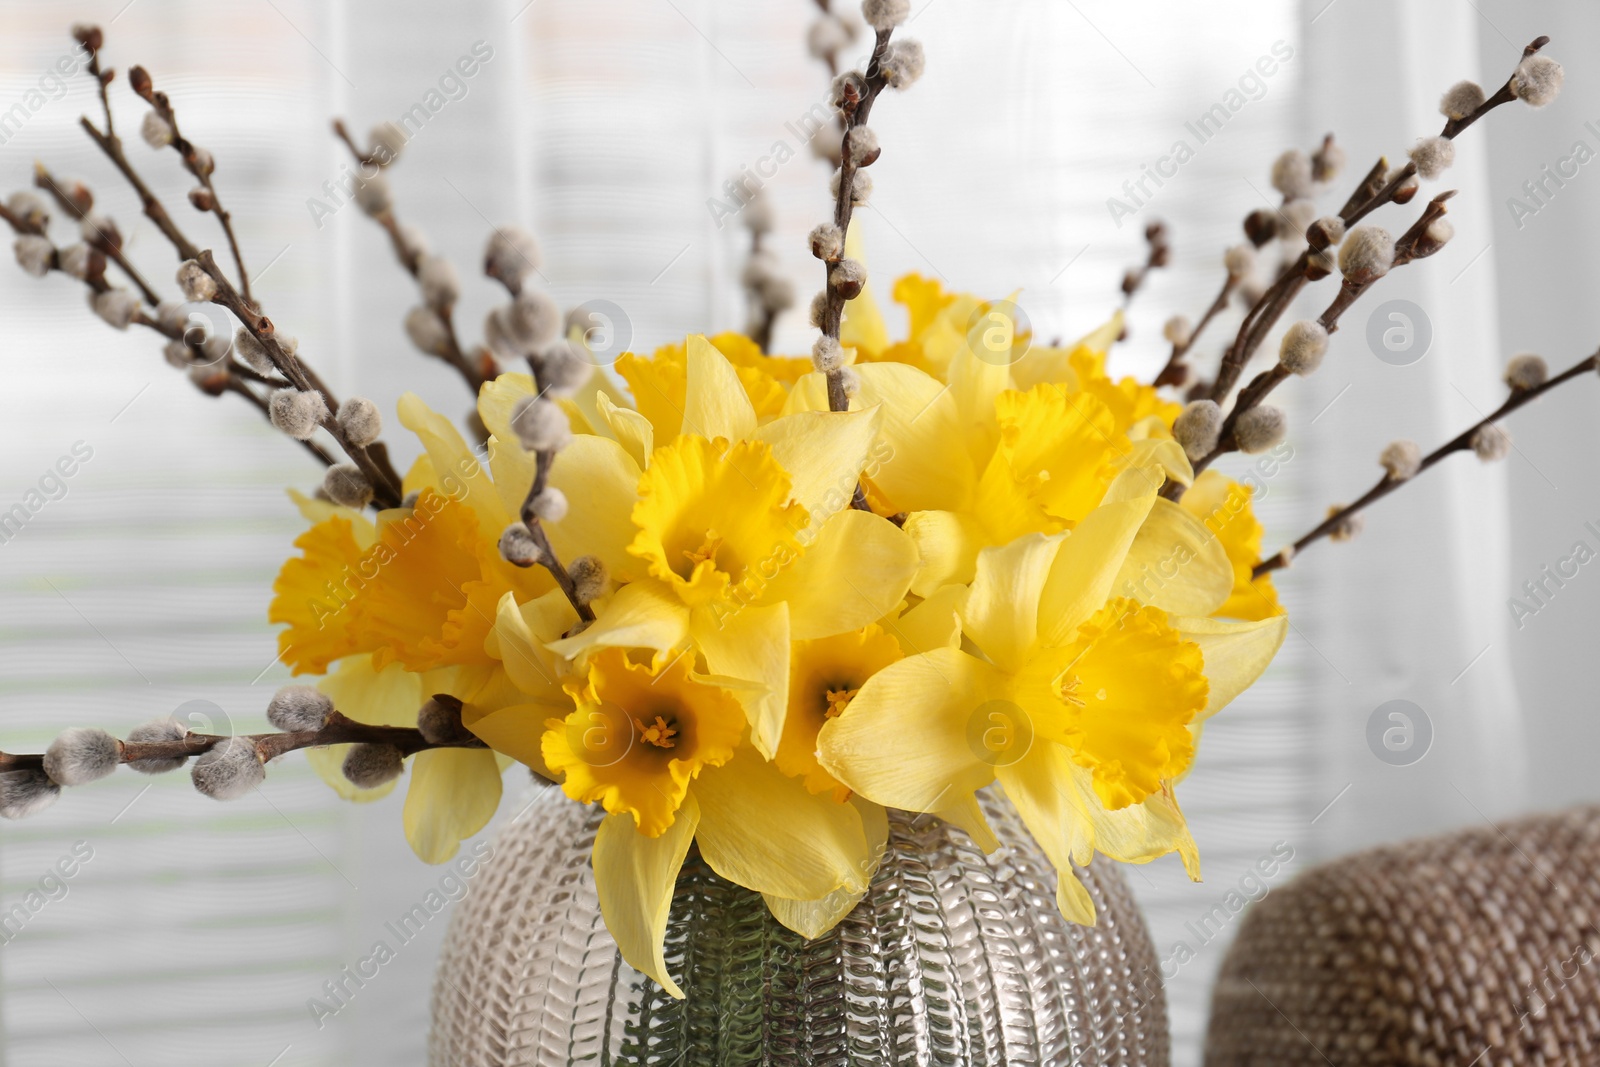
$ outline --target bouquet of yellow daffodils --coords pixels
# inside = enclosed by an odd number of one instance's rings
[[[421,859],[440,864],[492,819],[513,762],[603,812],[592,859],[602,912],[626,960],[676,994],[661,948],[676,878],[692,847],[719,876],[763,895],[777,920],[810,938],[830,929],[864,896],[888,837],[887,807],[931,814],[996,848],[975,794],[998,783],[1057,870],[1061,913],[1091,924],[1095,906],[1073,870],[1099,855],[1137,863],[1175,852],[1195,879],[1200,860],[1176,798],[1205,722],[1261,676],[1287,632],[1271,575],[1315,539],[1352,536],[1362,509],[1456,450],[1499,459],[1509,442],[1497,421],[1547,390],[1597,368],[1593,355],[1554,377],[1536,355],[1511,361],[1504,405],[1430,454],[1403,440],[1384,449],[1380,482],[1290,547],[1264,560],[1249,489],[1212,468],[1221,456],[1283,448],[1284,413],[1262,401],[1285,381],[1317,371],[1342,313],[1389,272],[1437,252],[1452,236],[1442,192],[1398,238],[1361,220],[1380,207],[1405,204],[1450,165],[1454,136],[1512,99],[1541,107],[1559,90],[1562,68],[1531,43],[1498,93],[1460,82],[1440,102],[1447,123],[1397,168],[1380,159],[1336,213],[1320,214],[1313,199],[1339,175],[1343,154],[1329,137],[1315,153],[1289,150],[1271,168],[1282,209],[1249,215],[1217,300],[1197,324],[1168,322],[1172,355],[1153,385],[1108,373],[1108,355],[1125,331],[1121,313],[1074,345],[1038,345],[1007,302],[959,294],[912,274],[892,286],[910,330],[892,341],[849,225],[882,149],[867,117],[883,91],[910,88],[924,69],[921,45],[897,37],[907,0],[864,0],[861,14],[876,33],[867,64],[834,79],[834,212],[808,239],[827,281],[809,308],[819,339],[804,358],[767,354],[773,318],[793,301],[759,245],[771,215],[756,195],[741,206],[754,239],[751,328],[609,359],[586,321],[534,287],[538,247],[523,231],[499,227],[488,241],[483,273],[507,290],[475,347],[457,338],[455,268],[398,218],[387,178],[407,131],[385,123],[363,148],[336,123],[358,166],[351,198],[384,229],[423,300],[404,321],[415,346],[455,368],[478,397],[466,434],[410,394],[396,412],[422,453],[403,475],[392,466],[376,404],[335,395],[257,301],[215,179],[216,159],[182,133],[173,103],[138,66],[126,81],[149,106],[140,132],[151,150],[172,150],[197,183],[189,203],[220,226],[234,262],[231,274],[190,238],[145,183],[114,130],[99,28],[74,28],[106,115],[82,124],[178,254],[182,303],[162,299],[127,257],[118,228],[86,188],[37,169],[36,186],[0,206],[27,271],[76,279],[105,323],[160,333],[166,358],[208,395],[243,397],[327,469],[316,496],[293,495],[308,525],[273,585],[281,661],[309,682],[280,689],[267,709],[276,733],[221,738],[160,719],[118,739],[101,730],[69,728],[41,755],[0,754],[0,816],[25,816],[123,764],[147,774],[190,765],[196,787],[222,800],[260,787],[270,761],[298,749],[345,799],[375,800],[405,781],[404,832]],[[1289,326],[1273,366],[1234,393],[1245,366],[1299,292],[1337,272],[1339,290],[1321,316]],[[1195,378],[1192,349],[1204,328],[1236,297],[1249,308],[1210,381]],[[1125,301],[1169,257],[1163,227],[1151,226],[1148,261],[1123,280]],[[85,219],[79,244],[52,242],[49,203]],[[236,319],[235,334],[191,330],[188,307]],[[1257,254],[1277,250],[1282,262],[1257,282]],[[832,67],[847,34],[820,35]],[[1182,403],[1161,389],[1189,384]]]

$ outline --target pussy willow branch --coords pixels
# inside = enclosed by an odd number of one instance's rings
[[[475,397],[491,373],[486,375],[485,369],[474,364],[461,346],[453,320],[453,308],[433,309],[445,327],[446,351],[436,357],[453,367],[462,377]],[[422,261],[407,245],[401,232],[400,225],[392,210],[387,210],[371,217],[386,231],[397,260],[414,279],[418,279]],[[336,135],[348,148],[356,162],[358,168],[378,168],[372,155],[359,148],[342,120],[336,118],[332,124]],[[503,278],[509,289],[515,282]]]
[[[858,100],[850,101],[848,92],[841,108],[845,130],[842,146],[852,130],[866,125],[872,106],[888,83],[881,71],[881,63],[889,44],[893,29],[877,30],[875,44],[864,78],[864,88]],[[854,208],[853,187],[858,165],[851,160],[849,150],[841,153],[838,188],[834,213],[834,223],[843,238],[847,236]],[[820,325],[824,336],[838,341],[846,297],[833,280],[833,270],[839,259],[824,260],[827,294]],[[845,388],[843,369],[826,374],[829,410],[840,412],[848,410],[849,400]]]
[[[239,287],[246,302],[254,304],[249,277],[231,221],[231,215],[224,207],[213,183],[214,157],[211,157],[211,167],[203,167],[195,146],[182,136],[174,110],[166,93],[155,90],[149,74],[142,66],[136,65],[129,70],[129,82],[135,93],[148,102],[159,117],[165,121],[172,131],[171,147],[181,155],[185,167],[201,184],[209,197],[209,211],[216,216],[228,242],[239,279]]]
[[[1238,395],[1221,429],[1217,445],[1211,452],[1192,466],[1197,475],[1223,455],[1237,449],[1236,427],[1243,414],[1257,407],[1279,386],[1293,375],[1281,362],[1255,377]],[[1417,220],[1396,242],[1391,271],[1436,253],[1443,245],[1427,237],[1428,228],[1447,213],[1446,202],[1455,196],[1455,190],[1440,193],[1432,199]],[[1316,320],[1330,336],[1337,333],[1342,315],[1366,292],[1386,275],[1357,282],[1344,277],[1331,303]],[[1169,482],[1168,488],[1183,489],[1177,483]]]
[[[536,463],[535,476],[521,508],[519,517],[540,549],[542,566],[551,574],[583,622],[590,623],[596,619],[591,606],[578,596],[575,583],[556,553],[535,510],[535,500],[548,486],[550,471],[557,454],[555,450],[543,450],[535,453]],[[549,384],[545,382],[541,361],[534,355],[528,359],[537,396],[543,396]]]
[[[1600,351],[1537,386],[1516,390],[1495,410],[1423,458],[1420,463],[1418,475],[1453,453],[1471,450],[1473,437],[1482,429],[1498,422],[1506,416],[1547,392],[1578,377],[1595,374],[1600,368]],[[1396,479],[1386,474],[1370,489],[1353,503],[1336,511],[1315,528],[1294,542],[1290,553],[1281,552],[1255,566],[1252,577],[1258,577],[1287,566],[1291,556],[1296,555],[1312,543],[1329,535],[1346,520],[1416,478]]]
[[[181,259],[197,261],[217,284],[219,291],[213,302],[229,309],[264,347],[277,370],[299,390],[316,389],[324,394],[330,414],[322,424],[373,485],[375,502],[382,506],[394,507],[401,501],[400,478],[394,471],[381,444],[363,447],[352,444],[333,416],[339,402],[309,367],[278,341],[272,321],[260,313],[256,304],[247,302],[215,263],[212,253],[200,249],[189,240],[126,157],[119,138],[98,129],[86,115],[79,122],[99,149],[103,152],[139,196],[143,211],[176,249]]]
[[[122,249],[120,231],[107,235],[94,227],[90,233],[83,234],[84,243],[115,263],[124,274],[139,290],[145,302],[153,308],[160,302],[158,295],[127,258]],[[48,193],[61,209],[75,217],[81,225],[88,217],[88,213],[92,208],[92,193],[79,183],[90,202],[89,207],[81,207],[75,198],[63,189],[54,176],[42,162],[36,162],[34,184]]]
[[[1145,237],[1147,244],[1147,254],[1144,263],[1125,272],[1121,287],[1123,299],[1122,308],[1126,310],[1152,270],[1163,268],[1169,264],[1171,254],[1165,224],[1157,219],[1145,227]]]
[[[1308,281],[1311,250],[1307,249],[1262,296],[1247,315],[1225,357],[1209,396],[1220,404],[1230,393],[1251,357],[1297,294]],[[1396,195],[1407,181],[1416,175],[1415,163],[1409,161],[1370,195],[1361,195],[1373,182],[1374,175],[1387,174],[1387,162],[1381,158],[1358,190],[1339,212],[1348,227],[1354,225],[1378,208],[1396,200]],[[1445,121],[1441,136],[1452,140],[1492,110],[1515,99],[1512,85],[1515,75],[1515,68],[1501,89],[1467,116]],[[1535,54],[1549,42],[1549,36],[1539,36],[1525,48],[1519,61]]]
[[[1241,278],[1231,272],[1227,272],[1217,296],[1192,329],[1188,338],[1182,344],[1174,343],[1167,362],[1153,380],[1152,385],[1156,387],[1167,385],[1180,386],[1186,382],[1188,370],[1184,360],[1210,322],[1225,309],[1232,295],[1238,288]]]
[[[438,748],[486,748],[485,743],[475,737],[438,743],[428,741],[417,728],[370,725],[353,721],[335,710],[322,728],[315,730],[242,735],[254,744],[259,758],[265,762],[292,751],[335,744],[387,744],[398,748],[403,756]],[[187,758],[202,755],[217,745],[230,740],[230,736],[192,733],[181,739],[157,742],[118,742],[121,764],[142,760]],[[0,772],[43,769],[43,754],[0,753]]]
[[[751,305],[752,317],[751,339],[763,354],[770,354],[772,337],[777,319],[780,313],[765,300],[758,289],[751,287],[745,291]],[[763,233],[753,230],[751,234],[750,259],[753,260],[760,255],[763,247]]]

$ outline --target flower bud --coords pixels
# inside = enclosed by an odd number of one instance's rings
[[[1307,230],[1317,218],[1317,208],[1315,202],[1308,198],[1298,198],[1287,201],[1280,210],[1280,214],[1287,222],[1287,228],[1294,237],[1304,239]],[[1282,233],[1280,228],[1280,238],[1289,236]]]
[[[1379,461],[1391,481],[1405,481],[1415,476],[1420,470],[1422,457],[1419,446],[1413,441],[1406,439],[1399,439],[1388,444],[1381,453]]]
[[[1442,136],[1433,136],[1419,139],[1408,154],[1418,173],[1424,179],[1433,179],[1438,177],[1453,164],[1455,150],[1453,141]]]
[[[1542,54],[1535,54],[1522,60],[1511,79],[1511,87],[1514,95],[1534,107],[1541,107],[1554,100],[1559,93],[1564,79],[1564,71],[1560,63]]]
[[[40,235],[25,234],[17,237],[14,243],[14,254],[19,265],[28,273],[38,277],[45,277],[49,272],[55,257],[55,248],[49,239]]]
[[[835,77],[830,90],[830,103],[834,108],[845,111],[852,111],[865,92],[865,79],[859,71],[848,70]]]
[[[867,203],[870,198],[872,187],[872,178],[864,171],[858,170],[853,173],[851,183],[851,202],[853,206],[861,206]],[[835,200],[839,199],[842,170],[836,170],[830,180],[830,194]]]
[[[471,739],[475,735],[464,725],[462,713],[463,705],[462,700],[447,694],[435,694],[426,701],[418,712],[417,728],[425,740],[434,745],[447,745]]]
[[[763,189],[758,189],[744,205],[740,213],[740,222],[750,233],[758,235],[768,233],[774,229],[776,221],[775,211],[771,199]]]
[[[530,396],[520,399],[514,406],[510,423],[524,449],[530,452],[558,451],[571,440],[570,423],[565,413],[553,402],[545,398]]]
[[[829,272],[829,284],[847,300],[853,299],[859,296],[867,281],[866,269],[859,261],[846,258],[838,261]]]
[[[1247,454],[1259,454],[1282,442],[1286,435],[1286,416],[1280,408],[1270,405],[1262,405],[1243,412],[1236,421],[1233,434],[1236,443],[1241,451]]]
[[[440,256],[428,256],[422,263],[418,272],[418,281],[426,304],[437,311],[447,310],[455,304],[460,295],[460,284],[457,272],[450,261]]]
[[[71,787],[89,783],[112,774],[120,762],[121,744],[105,730],[75,726],[63,732],[48,747],[43,758],[44,773],[59,785]]]
[[[355,182],[353,197],[358,207],[367,215],[376,217],[391,212],[393,205],[392,191],[387,179],[382,173],[376,173],[368,177],[358,177]]]
[[[1492,423],[1479,428],[1472,436],[1470,444],[1477,457],[1484,462],[1494,462],[1504,459],[1509,453],[1511,446],[1510,435],[1502,428]]]
[[[535,354],[538,367],[538,378],[541,388],[551,397],[559,398],[572,396],[587,383],[593,372],[593,366],[567,338],[557,337],[540,348]]]
[[[204,212],[212,211],[215,206],[215,198],[213,193],[204,186],[195,186],[188,192],[187,197],[192,206],[198,210]]]
[[[94,256],[100,254],[92,250],[87,244],[79,242],[57,251],[57,264],[62,271],[79,280],[87,280],[94,269]],[[103,262],[97,270],[104,271]]]
[[[9,819],[21,819],[34,814],[50,806],[60,796],[60,786],[51,780],[43,771],[32,769],[0,772],[0,816]]]
[[[165,743],[182,741],[189,733],[184,725],[171,718],[163,718],[144,723],[130,731],[126,739],[129,744]],[[165,773],[182,767],[188,759],[185,755],[166,758],[149,758],[129,760],[126,765],[132,770],[145,774]]]
[[[1242,278],[1252,273],[1255,265],[1255,251],[1249,244],[1233,245],[1225,251],[1224,264],[1230,276],[1237,278]]]
[[[431,250],[428,240],[421,229],[412,224],[400,224],[397,229],[398,244],[408,262],[419,262],[429,255]]]
[[[828,302],[828,293],[820,290],[813,298],[809,309],[808,320],[811,326],[822,329],[824,316]]]
[[[832,14],[824,13],[807,29],[807,46],[809,54],[815,58],[824,60],[836,54],[851,43],[855,36],[854,27]]]
[[[1377,279],[1386,274],[1392,265],[1394,256],[1394,240],[1387,231],[1378,226],[1358,226],[1349,232],[1340,248],[1338,265],[1347,280],[1353,284],[1363,284]]]
[[[1545,383],[1549,375],[1548,365],[1542,357],[1533,353],[1522,353],[1513,357],[1507,364],[1504,374],[1505,383],[1516,392],[1535,388]]]
[[[146,111],[141,124],[140,133],[145,142],[152,148],[159,149],[172,145],[174,134],[172,126],[154,110]]]
[[[1453,120],[1463,119],[1477,110],[1485,101],[1485,92],[1477,83],[1470,80],[1464,80],[1457,83],[1444,93],[1440,102],[1440,112],[1446,117]]]
[[[1270,176],[1273,187],[1288,199],[1310,197],[1314,190],[1311,158],[1301,149],[1290,149],[1281,154],[1272,165]]]
[[[334,710],[333,702],[328,696],[312,686],[302,685],[290,685],[279,688],[270,701],[266,713],[267,719],[276,729],[286,732],[298,732],[319,730],[326,725],[328,718]]]
[[[7,198],[6,205],[8,210],[30,226],[42,228],[48,225],[50,216],[46,203],[42,197],[29,190],[19,190]]]
[[[1277,236],[1279,222],[1277,213],[1265,208],[1259,208],[1252,211],[1246,218],[1243,225],[1244,231],[1252,246],[1259,248]]]
[[[547,486],[534,497],[531,503],[532,512],[542,522],[560,522],[568,514],[568,500],[564,493],[558,488]]]
[[[382,421],[377,404],[368,399],[360,397],[352,397],[345,400],[339,407],[336,418],[341,428],[353,444],[362,447],[372,444],[381,435]]]
[[[605,564],[597,556],[587,555],[578,557],[572,561],[568,569],[575,588],[575,595],[580,602],[590,603],[604,593],[608,582],[608,573]]]
[[[925,52],[921,43],[914,40],[896,40],[891,42],[880,60],[879,69],[889,87],[898,90],[908,89],[923,75],[925,68]]]
[[[126,330],[133,321],[139,309],[139,299],[127,290],[117,288],[94,294],[92,301],[92,306],[95,314],[108,324],[119,330]]]
[[[541,260],[540,249],[533,235],[519,226],[508,225],[496,228],[490,237],[484,255],[484,272],[486,276],[500,280],[512,286],[519,286],[523,278],[538,271]]]
[[[512,523],[503,531],[498,543],[499,552],[506,561],[516,566],[525,568],[543,562],[545,558],[543,550],[528,528],[523,523]]]
[[[1319,250],[1338,245],[1343,239],[1346,231],[1346,225],[1343,219],[1336,215],[1329,215],[1318,219],[1307,228],[1306,235],[1311,247]]]
[[[1217,447],[1224,418],[1219,405],[1210,399],[1198,399],[1188,403],[1174,421],[1172,432],[1174,438],[1191,461],[1197,461],[1210,454]]]
[[[295,440],[306,440],[313,436],[316,430],[329,414],[321,392],[315,390],[302,392],[291,388],[276,391],[269,400],[268,406],[270,422]]]
[[[1319,149],[1312,157],[1312,179],[1317,182],[1331,182],[1342,172],[1346,162],[1346,153],[1342,146],[1335,142],[1330,135]]]
[[[392,165],[400,156],[409,139],[403,127],[392,121],[385,121],[374,126],[369,132],[368,137],[369,149],[368,154],[374,163],[381,167]]]
[[[192,781],[199,792],[216,800],[231,800],[243,796],[264,782],[266,773],[254,742],[249,737],[235,736],[222,741],[196,759],[191,772]]]
[[[1280,346],[1280,363],[1293,374],[1304,376],[1313,373],[1319,368],[1328,346],[1329,338],[1326,329],[1314,320],[1303,320],[1295,323],[1286,331]]]
[[[830,223],[824,223],[813,229],[809,237],[811,252],[817,258],[826,261],[834,261],[839,259],[843,253],[844,239],[840,228]]]
[[[1193,335],[1193,326],[1189,319],[1182,315],[1175,315],[1168,319],[1163,327],[1163,337],[1175,347],[1185,347],[1191,342]]]
[[[403,770],[404,761],[400,749],[394,745],[383,743],[358,743],[351,746],[342,765],[342,773],[347,780],[360,789],[374,789],[399,777]]]
[[[910,14],[910,0],[863,0],[862,13],[866,22],[876,30],[890,30],[904,23]]]
[[[178,269],[176,279],[186,299],[191,302],[209,302],[218,294],[218,285],[196,260],[186,260]]]
[[[329,499],[341,506],[359,510],[365,508],[372,500],[374,493],[372,485],[360,468],[353,464],[337,464],[326,469],[322,487]]]
[[[839,341],[831,337],[824,336],[816,341],[813,347],[813,365],[816,370],[824,374],[832,374],[844,366],[844,355]]]
[[[1342,516],[1331,528],[1328,535],[1331,540],[1337,542],[1348,542],[1360,534],[1364,527],[1364,516],[1360,512]],[[1344,505],[1336,505],[1327,512],[1327,517],[1331,518],[1343,510]]]
[[[855,166],[869,166],[879,158],[881,150],[877,134],[870,128],[863,125],[850,129],[844,139],[845,157]]]
[[[449,335],[445,324],[433,310],[423,305],[412,308],[407,314],[404,321],[405,332],[413,344],[421,351],[430,355],[443,356],[449,349]]]

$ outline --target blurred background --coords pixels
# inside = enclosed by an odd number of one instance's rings
[[[1600,342],[1595,263],[1600,181],[1586,165],[1600,150],[1600,9],[1545,0],[1314,0],[1298,5],[916,0],[908,33],[926,42],[928,75],[873,113],[884,145],[872,206],[858,215],[878,296],[910,270],[994,298],[1016,292],[1040,339],[1077,337],[1108,317],[1149,220],[1166,220],[1176,256],[1139,294],[1112,372],[1151,376],[1165,357],[1160,324],[1173,312],[1198,318],[1222,279],[1221,256],[1248,211],[1272,203],[1267,167],[1280,151],[1336,134],[1351,162],[1322,205],[1333,211],[1372,161],[1439,130],[1438,95],[1461,77],[1497,88],[1535,35],[1568,67],[1564,94],[1542,111],[1513,103],[1462,136],[1448,185],[1457,237],[1442,253],[1385,280],[1347,316],[1321,373],[1285,389],[1293,459],[1257,480],[1269,553],[1372,484],[1383,444],[1408,436],[1430,449],[1501,402],[1503,360],[1528,349],[1565,368]],[[526,224],[544,244],[546,283],[565,305],[611,300],[636,351],[745,322],[738,276],[749,235],[708,208],[726,181],[786,144],[793,154],[766,184],[780,220],[773,241],[803,298],[778,324],[777,351],[806,352],[805,301],[821,282],[803,235],[827,213],[827,171],[788,127],[824,96],[829,78],[804,45],[816,8],[805,0],[462,0],[448,5],[347,0],[3,0],[0,20],[0,193],[28,186],[34,159],[92,186],[147,276],[172,293],[173,255],[76,124],[98,110],[88,79],[49,80],[77,19],[105,27],[107,65],[144,64],[173,99],[186,135],[211,151],[263,304],[339,391],[370,395],[388,413],[405,389],[458,416],[471,402],[452,370],[413,351],[400,325],[415,292],[372,221],[327,194],[349,158],[328,132],[337,115],[361,132],[441,91],[440,105],[391,172],[398,212],[470,276],[457,322],[472,341],[496,290],[471,279],[491,224]],[[1132,871],[1165,966],[1177,1064],[1196,1065],[1211,978],[1238,923],[1200,922],[1232,889],[1257,897],[1304,868],[1374,844],[1600,799],[1590,757],[1600,740],[1590,660],[1600,623],[1600,563],[1548,578],[1581,544],[1600,552],[1595,383],[1576,382],[1510,419],[1516,450],[1496,467],[1459,457],[1369,513],[1366,534],[1350,545],[1317,544],[1278,580],[1294,630],[1267,677],[1211,725],[1182,797],[1206,866],[1198,886],[1169,860]],[[309,1008],[441,879],[404,844],[397,794],[368,807],[345,805],[293,757],[273,768],[271,788],[224,808],[196,795],[185,778],[119,775],[73,792],[42,818],[0,826],[0,913],[26,905],[0,937],[0,1064],[400,1065],[422,1063],[432,965],[448,915],[440,915],[327,1018]],[[200,729],[263,729],[266,698],[287,677],[265,619],[272,578],[302,525],[283,489],[316,487],[318,470],[236,397],[206,398],[163,362],[149,332],[117,333],[93,317],[67,278],[36,279],[0,266],[0,512],[38,488],[49,502],[0,546],[0,748],[37,752],[66,724],[126,727],[174,711]],[[130,155],[202,245],[220,235],[183,204],[187,176],[133,135],[144,110],[120,76],[111,88]],[[1137,203],[1126,189],[1181,140],[1193,156]],[[1208,367],[1239,321],[1234,309],[1197,349]],[[526,804],[526,774],[509,772],[502,820]],[[1192,124],[1220,102],[1229,118],[1202,141]],[[476,48],[479,72],[445,86],[440,78]],[[1259,859],[1294,855],[1272,880],[1248,878]],[[1422,199],[1373,220],[1398,233]],[[1294,317],[1316,315],[1332,288],[1325,283]],[[47,479],[63,455],[79,459],[70,478]]]

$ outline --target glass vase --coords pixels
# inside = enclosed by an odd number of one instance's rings
[[[1002,848],[986,857],[963,832],[930,816],[891,811],[889,846],[867,896],[832,932],[809,942],[773,920],[761,896],[719,878],[692,848],[678,882],[666,936],[666,959],[687,997],[677,1001],[622,960],[600,914],[589,857],[600,815],[548,787],[502,830],[452,918],[435,983],[431,1059],[439,1067],[588,1064],[675,1067],[901,1065],[1166,1065],[1170,1042],[1155,950],[1126,880],[1117,865],[1102,859],[1077,872],[1097,904],[1099,921],[1092,929],[1064,921],[1053,900],[1056,874],[1003,796],[986,790],[979,799]]]

